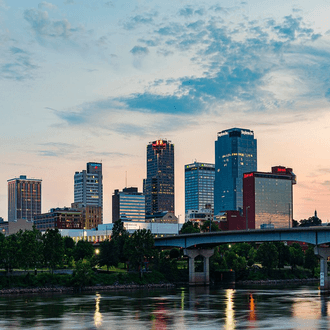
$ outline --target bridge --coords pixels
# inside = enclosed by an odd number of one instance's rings
[[[326,247],[321,247],[321,245],[330,243],[330,226],[325,227],[316,227],[269,229],[248,230],[234,231],[225,231],[208,233],[188,234],[159,238],[155,238],[155,247],[177,247],[184,248],[184,252],[189,258],[189,282],[191,285],[202,284],[209,284],[209,259],[213,254],[213,248],[218,245],[227,243],[258,242],[265,242],[292,241],[303,242],[315,245],[314,252],[320,259],[320,284],[321,290],[326,291],[330,289],[330,282],[328,278],[327,264],[327,260],[330,255],[330,248]],[[197,256],[202,256],[204,263],[204,271],[199,273],[195,271],[194,263]]]

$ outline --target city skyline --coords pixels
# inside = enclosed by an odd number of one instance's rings
[[[182,222],[184,218],[184,165],[195,161],[214,163],[214,143],[218,132],[233,127],[245,127],[254,131],[258,141],[258,171],[266,171],[277,165],[293,168],[298,179],[294,189],[294,219],[299,220],[314,215],[314,209],[325,223],[330,217],[329,105],[330,91],[328,82],[330,47],[330,6],[325,0],[305,1],[279,1],[272,3],[254,0],[216,2],[184,1],[169,4],[158,1],[110,1],[64,0],[58,1],[0,0],[0,90],[1,132],[0,217],[7,218],[7,180],[22,175],[43,179],[42,213],[54,207],[70,206],[73,201],[73,174],[88,162],[103,162],[104,189],[103,196],[104,222],[111,222],[111,197],[114,190],[124,188],[127,171],[127,185],[137,187],[142,191],[142,181],[146,176],[145,147],[148,142],[163,137],[169,138],[175,145],[175,209]]]

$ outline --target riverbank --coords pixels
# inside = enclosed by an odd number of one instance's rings
[[[307,278],[305,279],[289,279],[269,280],[250,280],[238,281],[234,284],[239,285],[287,285],[296,284],[313,283],[317,283],[319,280],[319,278]]]
[[[66,287],[62,286],[54,287],[49,287],[27,288],[16,288],[4,289],[0,290],[0,295],[17,294],[29,294],[52,293],[65,293],[82,292],[101,291],[128,290],[148,289],[163,288],[174,288],[176,285],[169,283],[161,283],[159,284],[127,284],[105,285],[88,286],[82,287],[80,291],[79,288],[73,287]]]

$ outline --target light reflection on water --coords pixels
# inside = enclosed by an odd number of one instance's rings
[[[102,292],[93,294],[71,295],[15,296],[0,296],[0,329],[123,329],[128,330],[157,329],[224,329],[228,330],[245,329],[330,329],[330,320],[328,314],[329,296],[320,295],[316,286],[300,287],[281,289],[268,289],[263,287],[250,289],[237,288],[233,289],[197,287],[193,288],[180,288],[165,290]]]

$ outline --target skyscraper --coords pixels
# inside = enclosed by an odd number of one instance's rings
[[[163,211],[174,212],[174,145],[165,139],[166,140],[157,140],[149,143],[147,147],[147,177],[143,183],[143,191],[146,198],[146,214],[151,215]]]
[[[87,165],[87,170],[83,170],[82,172],[75,172],[74,179],[74,203],[81,203],[86,206],[91,205],[103,207],[103,199],[102,168],[102,164],[89,162]]]
[[[194,162],[194,163],[186,165],[185,166],[185,214],[190,210],[199,210],[205,208],[206,204],[210,204],[212,210],[214,207],[214,188],[215,168],[214,164]]]
[[[233,210],[238,210],[243,208],[243,174],[247,172],[257,171],[257,141],[254,137],[254,132],[248,129],[232,128],[218,133],[217,141],[215,141],[215,175],[214,198],[214,213],[215,215],[222,211]]]
[[[252,172],[244,174],[243,184],[244,210],[249,227],[253,229],[259,229],[264,227],[275,228],[288,227],[289,229],[292,225],[293,213],[293,185],[296,184],[296,175],[293,173],[292,168],[288,168],[281,166],[273,166],[271,172]]]
[[[112,196],[112,221],[113,223],[120,219],[124,221],[145,221],[145,196],[140,192],[138,192],[138,188],[132,187],[128,188],[124,188],[123,191],[115,190]]]
[[[24,175],[19,176],[21,177],[8,180],[8,221],[15,221],[19,219],[24,219],[29,221],[33,221],[34,216],[41,213],[41,179],[29,179]]]

